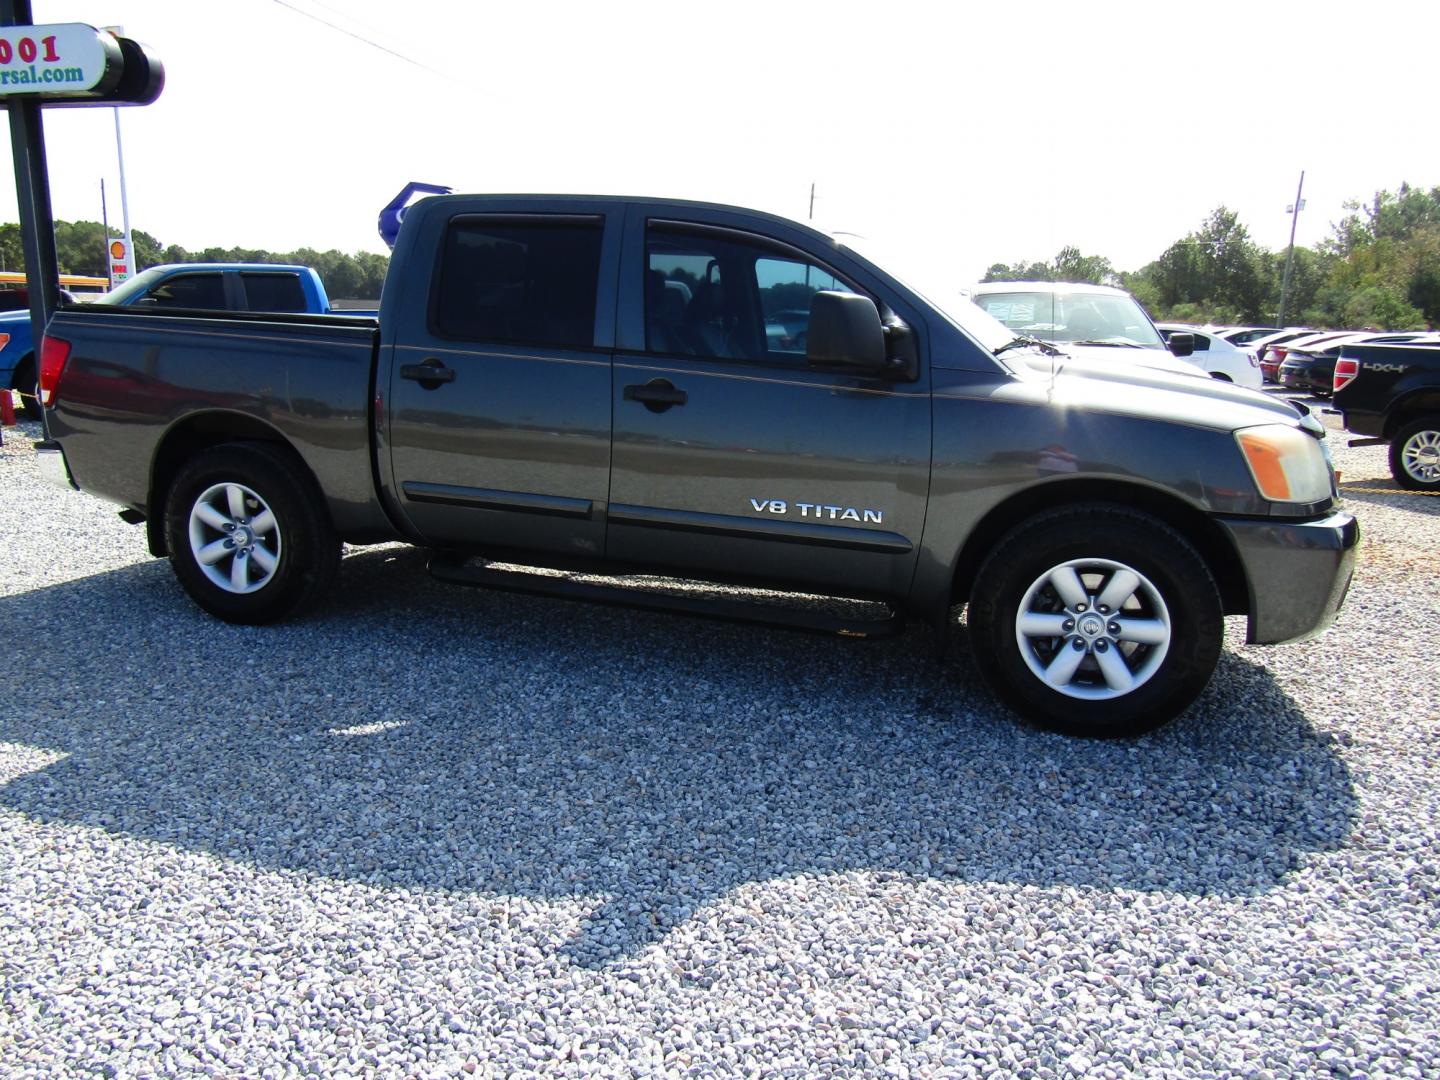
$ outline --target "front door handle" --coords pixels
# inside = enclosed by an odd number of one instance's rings
[[[431,357],[419,364],[405,364],[400,367],[401,378],[419,382],[425,389],[434,389],[443,383],[454,382],[457,372],[447,367],[440,359]]]
[[[685,405],[688,400],[687,392],[677,388],[666,379],[655,379],[648,383],[627,385],[624,389],[623,395],[625,400],[640,401],[650,411],[658,413],[677,405]]]

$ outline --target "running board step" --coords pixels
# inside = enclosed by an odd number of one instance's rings
[[[1386,444],[1388,440],[1381,438],[1355,438],[1347,441],[1347,447],[1364,447],[1382,445]]]
[[[445,554],[434,554],[427,563],[431,576],[447,583],[548,596],[563,599],[651,610],[731,622],[754,623],[853,638],[876,638],[894,636],[904,628],[904,615],[886,604],[888,616],[870,619],[710,597],[687,597],[637,586],[621,586],[578,581],[571,578],[497,569]]]

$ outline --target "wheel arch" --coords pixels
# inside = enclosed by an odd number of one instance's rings
[[[36,370],[35,365],[35,354],[32,349],[17,360],[11,372],[8,388],[32,393]],[[22,377],[26,371],[30,372],[29,381],[33,384],[28,387],[24,383]]]
[[[1008,531],[1043,511],[1076,504],[1112,505],[1146,513],[1179,532],[1194,546],[1217,583],[1225,615],[1247,615],[1250,611],[1250,593],[1238,552],[1223,530],[1205,512],[1162,490],[1111,479],[1100,480],[1074,479],[1046,483],[1018,492],[991,509],[968,535],[955,560],[950,600],[951,606],[967,602],[980,565]]]
[[[1411,391],[1392,405],[1385,415],[1383,438],[1392,439],[1399,431],[1413,422],[1429,414],[1440,414],[1440,387],[1428,387]]]
[[[320,486],[313,472],[302,456],[282,433],[264,421],[246,414],[217,411],[189,415],[170,428],[161,438],[152,457],[147,503],[146,527],[149,550],[153,556],[164,557],[169,554],[164,525],[164,501],[177,473],[185,461],[212,447],[236,441],[261,441],[280,449],[291,458],[310,485],[317,500],[324,505]]]

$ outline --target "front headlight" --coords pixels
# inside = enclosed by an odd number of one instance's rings
[[[1331,468],[1319,441],[1302,430],[1284,425],[1265,425],[1238,430],[1235,435],[1260,494],[1270,501],[1306,504],[1322,502],[1330,497],[1332,492]]]

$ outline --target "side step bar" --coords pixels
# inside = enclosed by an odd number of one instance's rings
[[[474,565],[464,558],[437,552],[428,561],[430,575],[446,583],[541,595],[617,606],[646,609],[733,622],[756,623],[812,632],[859,638],[890,637],[900,632],[906,624],[902,613],[887,605],[888,616],[880,618],[846,617],[828,613],[709,597],[689,597],[644,588],[576,581],[568,577],[553,577],[519,571],[498,570],[486,565]]]
[[[1364,447],[1382,445],[1386,444],[1388,440],[1381,438],[1355,438],[1347,441],[1347,447]]]

